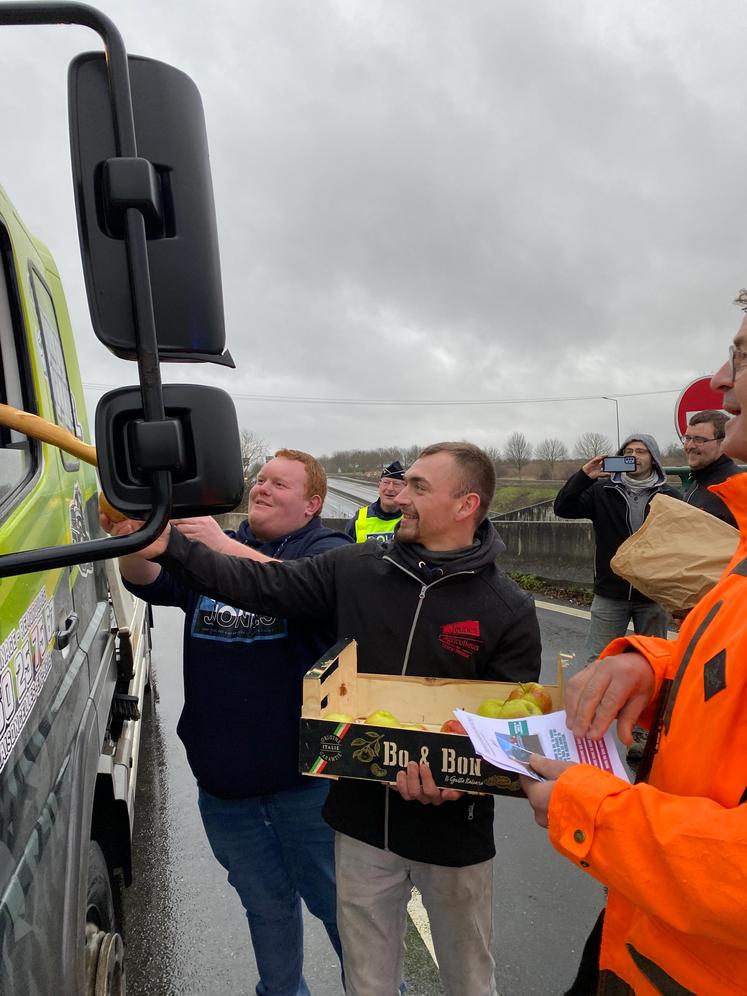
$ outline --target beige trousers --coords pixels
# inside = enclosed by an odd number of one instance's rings
[[[403,969],[406,910],[413,885],[420,891],[429,918],[433,943],[445,996],[496,996],[495,965],[492,954],[492,860],[460,868],[419,863],[337,833],[335,844],[338,927],[342,943],[347,996],[398,996]]]

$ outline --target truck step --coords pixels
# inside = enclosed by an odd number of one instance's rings
[[[128,684],[134,676],[134,658],[131,638],[129,629],[125,628],[120,628],[117,634],[116,654],[118,683]]]
[[[111,715],[112,721],[119,721],[120,723],[126,720],[139,720],[141,717],[137,696],[130,695],[125,693],[115,692],[112,702],[111,709]]]

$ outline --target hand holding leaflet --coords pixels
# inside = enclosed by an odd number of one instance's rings
[[[532,753],[563,761],[590,764],[629,781],[629,777],[619,756],[613,736],[608,732],[602,740],[590,740],[585,737],[577,737],[567,728],[565,711],[513,720],[489,719],[457,709],[453,713],[463,725],[477,754],[496,767],[528,776],[536,780],[545,780],[527,764]]]

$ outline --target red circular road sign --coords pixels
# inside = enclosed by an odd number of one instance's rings
[[[685,387],[678,399],[675,406],[675,425],[678,436],[684,434],[690,417],[697,412],[710,409],[723,410],[723,392],[714,391],[710,386],[711,376],[705,376],[695,380]]]

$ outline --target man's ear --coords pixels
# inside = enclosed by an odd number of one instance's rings
[[[480,505],[480,497],[477,493],[471,492],[462,497],[460,503],[456,516],[458,521],[461,521],[471,517],[476,513]]]
[[[323,503],[321,497],[318,495],[314,495],[307,499],[306,510],[306,514],[310,519],[316,516],[321,510]]]

